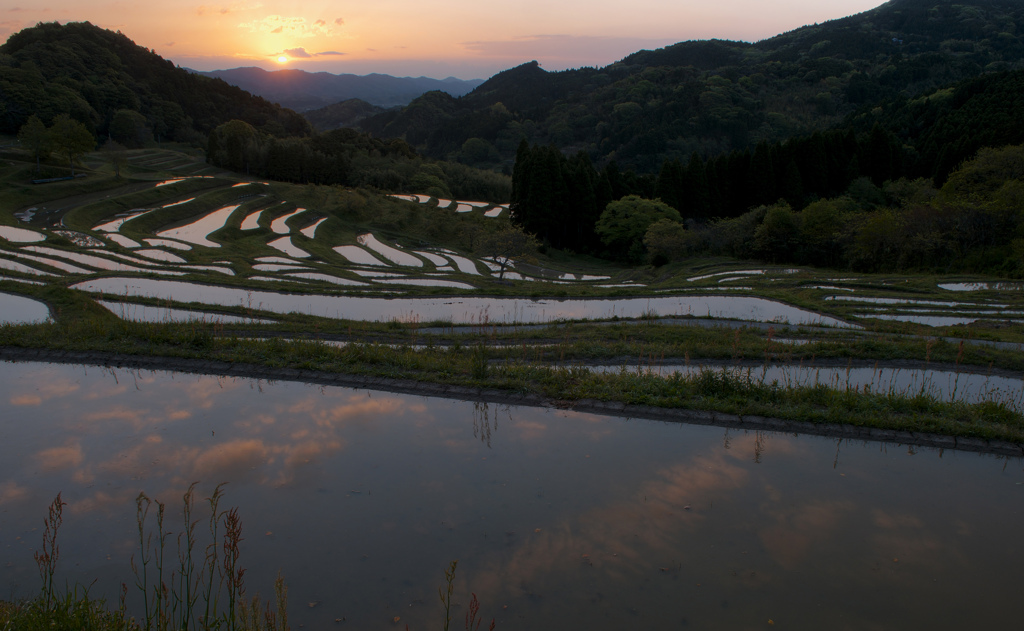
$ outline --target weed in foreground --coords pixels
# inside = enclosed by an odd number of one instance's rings
[[[197,527],[201,520],[192,520],[196,482],[184,492],[182,505],[183,529],[176,537],[178,567],[165,576],[164,562],[167,543],[173,533],[163,528],[166,505],[141,493],[135,498],[140,556],[130,559],[136,586],[142,593],[143,616],[139,621],[127,614],[128,586],[122,583],[118,607],[111,611],[104,600],[92,598],[86,586],[67,587],[62,594],[54,589],[54,577],[59,556],[57,533],[63,522],[62,509],[66,504],[59,493],[51,504],[44,526],[42,551],[34,553],[42,581],[41,594],[34,599],[18,603],[0,602],[0,631],[50,631],[54,629],[104,631],[290,631],[287,615],[288,589],[280,573],[274,583],[275,597],[274,603],[264,603],[258,595],[246,600],[243,577],[245,573],[239,562],[239,545],[242,540],[242,523],[236,508],[220,511],[224,484],[218,485],[207,501],[212,511],[208,523],[211,540],[206,546],[204,562],[197,568],[192,555],[198,547]],[[442,630],[451,631],[456,559],[445,571],[445,585],[438,590],[443,609]],[[465,618],[465,631],[479,631],[483,621],[477,596],[473,592]],[[496,622],[493,618],[487,631],[494,631]],[[226,606],[221,610],[221,597],[227,597]],[[155,508],[155,516],[151,519],[150,508]]]
[[[287,588],[280,574],[275,582],[275,599],[273,603],[263,603],[258,595],[247,600],[243,580],[245,572],[239,560],[243,526],[237,508],[219,510],[219,503],[223,495],[223,484],[217,486],[211,497],[207,498],[211,511],[209,526],[211,538],[205,549],[206,557],[198,569],[192,557],[199,545],[196,531],[199,520],[192,520],[196,484],[192,483],[183,496],[184,529],[177,537],[177,568],[167,573],[164,556],[173,533],[164,529],[165,505],[141,492],[136,499],[139,553],[130,560],[136,586],[142,595],[142,616],[138,621],[126,614],[128,588],[123,582],[118,609],[110,611],[103,600],[90,597],[87,587],[67,587],[62,594],[53,587],[59,552],[57,534],[62,522],[62,509],[65,505],[59,493],[51,505],[44,526],[42,550],[34,554],[42,581],[41,595],[32,600],[19,603],[0,603],[0,631],[26,631],[59,629],[105,631],[287,631]]]

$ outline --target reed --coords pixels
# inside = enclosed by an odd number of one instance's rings
[[[174,540],[164,524],[166,505],[140,492],[136,499],[136,512],[138,553],[132,555],[130,563],[141,602],[140,618],[129,617],[127,604],[128,588],[123,582],[118,607],[111,611],[104,600],[91,598],[88,588],[77,585],[59,592],[53,585],[59,554],[57,532],[63,521],[62,509],[65,505],[59,493],[51,505],[44,526],[42,550],[34,554],[42,580],[42,589],[36,598],[19,603],[0,603],[0,631],[27,631],[61,629],[104,631],[288,631],[287,587],[280,574],[274,584],[275,596],[272,602],[263,602],[259,595],[247,599],[244,582],[245,570],[241,564],[242,521],[237,508],[219,510],[224,485],[218,485],[207,501],[211,510],[209,525],[211,539],[205,547],[206,558],[198,568],[193,557],[201,545],[196,531],[200,520],[193,519],[196,483],[192,483],[182,497],[183,528]],[[177,541],[177,568],[165,568],[168,541]]]

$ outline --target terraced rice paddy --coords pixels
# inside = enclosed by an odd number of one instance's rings
[[[668,316],[708,317],[797,324],[815,322],[847,328],[857,325],[883,326],[889,322],[944,327],[985,322],[1017,324],[1024,320],[1021,284],[988,281],[938,282],[928,288],[854,275],[836,277],[800,269],[754,268],[730,261],[678,270],[669,276],[625,270],[605,274],[565,268],[565,263],[514,261],[503,272],[498,260],[444,247],[445,243],[400,243],[390,231],[352,229],[332,208],[312,206],[290,196],[292,189],[225,176],[190,158],[155,150],[134,155],[134,165],[181,174],[111,192],[54,217],[59,202],[37,204],[14,214],[26,220],[15,226],[0,226],[0,266],[9,281],[31,284],[41,278],[66,278],[66,284],[109,292],[114,285],[139,286],[146,277],[179,276],[182,295],[158,291],[161,299],[183,304],[193,299],[199,286],[238,279],[222,292],[266,292],[267,282],[296,295],[326,297],[329,301],[371,293],[378,298],[418,292],[443,291],[456,295],[488,293],[515,294],[513,287],[535,299],[584,292],[582,296],[598,305],[603,294],[613,294],[618,302],[636,295],[653,296],[645,304],[658,305],[668,296],[667,308],[580,311],[554,308],[530,319],[545,318]],[[438,199],[425,194],[391,195],[392,203],[487,223],[508,210],[507,205],[471,200]],[[489,312],[503,322],[516,316],[517,310],[494,306]],[[61,233],[76,235],[73,249],[54,241]],[[773,306],[760,311],[721,304],[746,305],[753,301]],[[277,306],[309,312],[309,300],[301,299],[302,306]],[[322,312],[342,313],[349,309],[325,308]],[[214,250],[222,256],[217,264],[210,260]],[[970,291],[969,301],[958,297]]]

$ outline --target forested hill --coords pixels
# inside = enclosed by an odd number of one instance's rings
[[[117,112],[136,112],[145,118],[145,126],[160,140],[198,141],[221,123],[233,119],[242,120],[272,135],[281,136],[308,134],[309,125],[301,116],[217,79],[195,75],[135,43],[126,36],[84,23],[46,23],[14,33],[0,49],[0,133],[14,133],[34,114],[47,123],[60,114],[67,114],[83,123],[97,136],[105,136]]]
[[[598,164],[613,159],[623,166],[654,174],[666,160],[687,160],[695,152],[707,157],[830,128],[855,111],[901,96],[910,97],[989,72],[1024,68],[1024,0],[893,0],[870,11],[821,24],[807,26],[754,44],[717,40],[685,42],[654,51],[640,51],[608,67],[546,72],[534,61],[496,75],[469,94],[457,99],[438,92],[428,93],[400,111],[387,112],[361,122],[362,128],[382,137],[402,137],[427,155],[453,158],[480,165],[510,164],[520,140],[555,146],[565,152],[585,151]]]

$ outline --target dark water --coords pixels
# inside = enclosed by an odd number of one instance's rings
[[[168,530],[181,528],[174,515],[182,491],[195,479],[205,497],[218,482],[227,482],[224,506],[237,505],[243,520],[242,560],[249,592],[268,594],[278,570],[288,582],[292,629],[439,629],[438,589],[448,562],[457,558],[455,627],[459,629],[472,591],[501,629],[762,629],[767,627],[809,629],[910,629],[1017,628],[1024,575],[1024,464],[1021,460],[801,436],[749,433],[542,409],[507,407],[371,391],[188,375],[24,363],[0,364],[0,586],[5,594],[32,595],[39,587],[32,552],[38,548],[47,505],[59,490],[66,502],[57,580],[97,581],[92,593],[113,596],[120,581],[133,584],[129,561],[137,540],[134,499],[141,490],[168,503]]]

